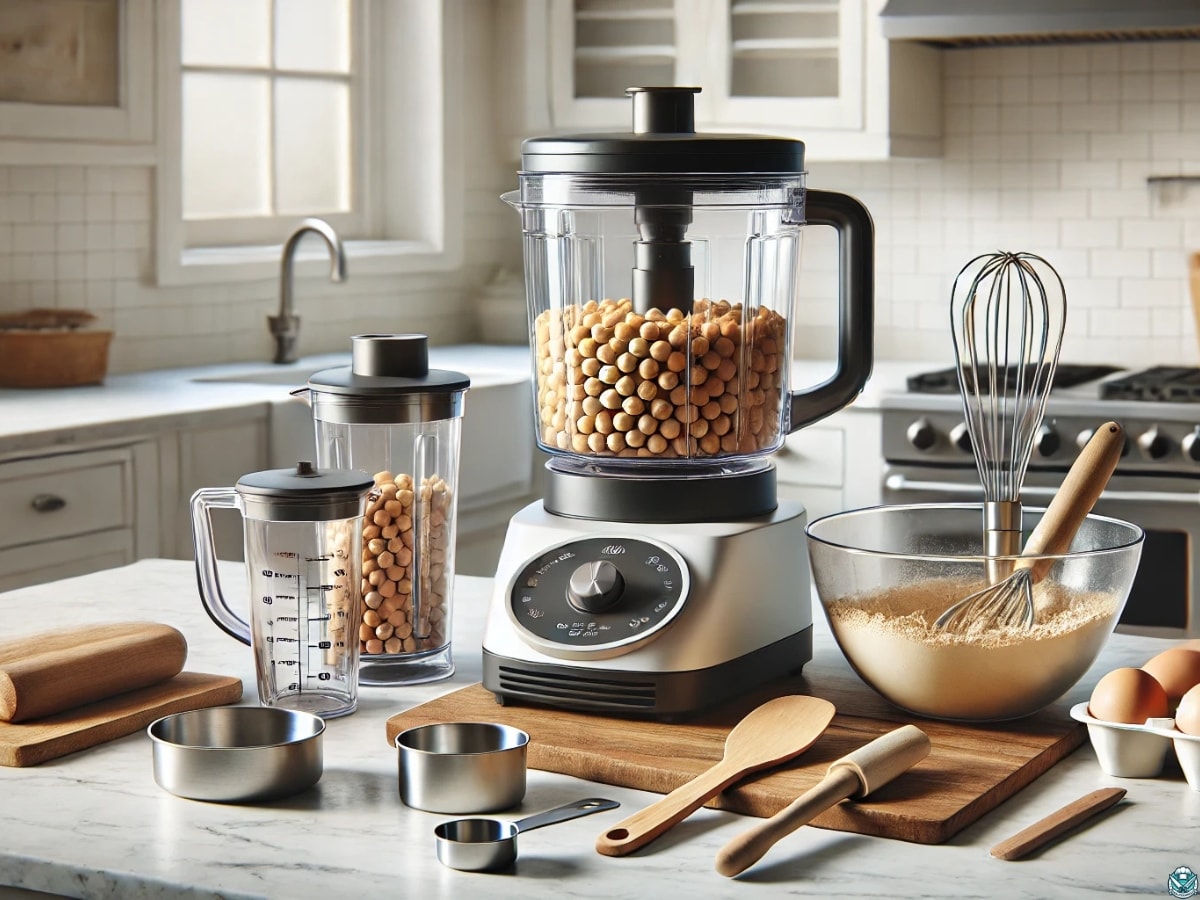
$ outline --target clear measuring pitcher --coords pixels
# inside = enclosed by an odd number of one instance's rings
[[[191,497],[191,516],[197,574],[202,603],[216,625],[254,650],[260,704],[312,712],[326,719],[347,714],[356,709],[359,656],[359,640],[362,519],[372,479],[357,471],[334,469],[318,471],[310,462],[299,462],[296,468],[262,471],[243,476],[233,488],[202,488]],[[221,588],[214,548],[211,513],[212,508],[235,508],[243,515],[245,558],[249,589],[249,621],[230,607]]]

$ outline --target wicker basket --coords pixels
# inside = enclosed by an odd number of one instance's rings
[[[0,387],[47,388],[99,384],[104,380],[107,371],[109,346],[114,333],[104,330],[0,330]]]

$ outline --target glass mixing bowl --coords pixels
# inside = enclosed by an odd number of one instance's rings
[[[825,516],[807,526],[808,544],[817,594],[839,647],[860,678],[894,705],[923,716],[956,721],[996,721],[1030,715],[1060,698],[1087,671],[1119,619],[1138,566],[1145,533],[1138,526],[1115,519],[1089,514],[1079,529],[1067,553],[1056,555],[1047,576],[1032,588],[1037,619],[1031,629],[1000,626],[956,632],[939,631],[932,623],[953,603],[985,586],[987,558],[982,554],[982,510],[980,504],[877,506]],[[1023,522],[1027,536],[1045,510],[1026,508]]]

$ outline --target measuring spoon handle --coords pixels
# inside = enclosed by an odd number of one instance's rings
[[[745,772],[744,768],[728,763],[725,759],[652,804],[633,814],[608,830],[597,839],[596,849],[600,854],[610,856],[624,856],[649,843],[681,821],[718,793],[739,779]]]
[[[588,798],[569,803],[544,812],[520,819],[513,824],[519,834],[531,830],[600,812],[618,808],[620,804],[615,801],[598,798]]]

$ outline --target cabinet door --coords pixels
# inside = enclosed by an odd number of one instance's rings
[[[804,139],[809,159],[881,159],[896,156],[937,156],[941,146],[941,63],[938,49],[885,40],[877,19],[883,0],[521,0],[522,27],[511,26],[513,0],[503,0],[501,21],[520,50],[518,62],[505,62],[520,71],[507,93],[521,98],[517,120],[529,129],[513,137],[549,132],[629,130],[632,110],[624,89],[640,85],[696,85],[703,89],[695,100],[697,130],[778,134]]]
[[[268,468],[268,422],[263,419],[191,429],[179,434],[179,475],[180,487],[175,518],[181,526],[176,538],[175,557],[184,559],[194,558],[190,521],[190,497],[200,487],[232,487],[241,476]],[[239,560],[243,558],[243,535],[240,515],[234,510],[218,509],[213,511],[214,540],[218,559]]]
[[[705,48],[697,74],[713,86],[697,115],[699,120],[724,128],[773,124],[785,130],[816,128],[858,130],[864,127],[864,0],[804,0],[800,2],[771,2],[767,0],[723,0],[704,24]]]

